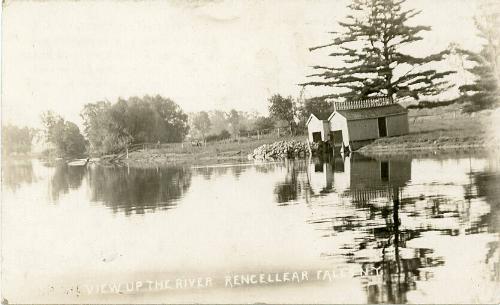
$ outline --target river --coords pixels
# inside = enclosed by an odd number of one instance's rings
[[[309,160],[205,166],[174,166],[143,168],[88,166],[47,165],[38,160],[3,160],[2,172],[2,295],[11,303],[149,303],[156,302],[179,303],[193,302],[214,303],[455,303],[500,302],[500,264],[499,232],[500,228],[500,161],[499,157],[479,154],[443,156],[370,158],[355,154],[350,157],[325,161]]]

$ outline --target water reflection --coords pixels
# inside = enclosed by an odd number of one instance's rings
[[[20,188],[23,184],[36,182],[36,178],[34,174],[32,162],[31,160],[11,160],[4,158],[2,160],[2,185],[13,191],[15,191]]]
[[[490,173],[468,173],[472,177],[470,183],[463,185],[465,202],[448,195],[456,190],[454,183],[441,185],[435,182],[423,189],[417,184],[411,186],[412,170],[411,160],[375,159],[354,154],[351,158],[322,161],[317,160],[308,167],[308,174],[313,196],[324,194],[332,190],[336,191],[316,204],[310,204],[313,216],[307,221],[322,233],[322,237],[332,241],[343,240],[338,248],[333,248],[322,254],[325,258],[338,261],[339,257],[344,257],[346,262],[358,264],[364,268],[371,267],[381,270],[382,278],[373,283],[364,283],[369,303],[408,303],[407,293],[417,289],[417,282],[427,280],[433,277],[432,267],[442,266],[445,262],[445,258],[435,255],[433,247],[412,246],[412,241],[420,241],[416,244],[433,244],[426,233],[433,232],[446,236],[481,233],[483,227],[491,233],[497,233],[499,221],[499,175]],[[491,275],[492,280],[498,280],[499,267],[498,240],[488,244],[489,250],[485,261],[494,260]],[[478,207],[473,213],[474,207],[470,200],[481,197],[485,198],[490,208]],[[446,196],[439,191],[445,192],[447,187],[451,189]]]
[[[143,214],[147,211],[154,211],[157,209],[168,209],[173,207],[177,204],[177,200],[183,196],[190,186],[192,173],[189,168],[182,167],[146,168],[108,167],[97,166],[89,169],[89,185],[91,193],[90,199],[93,201],[101,202],[115,212],[122,211],[127,215],[132,213]]]
[[[51,201],[56,202],[62,194],[67,194],[70,189],[76,189],[80,187],[86,172],[86,168],[82,166],[74,166],[76,167],[69,166],[64,163],[60,163],[55,165],[55,169],[49,184],[49,192]]]
[[[18,279],[40,266],[40,275],[62,261],[66,274],[78,279],[83,268],[101,280],[108,271],[112,278],[143,280],[138,274],[145,274],[146,279],[159,269],[166,274],[179,267],[192,270],[202,269],[208,277],[218,270],[291,270],[316,267],[324,269],[348,266],[379,271],[380,276],[361,276],[330,285],[313,283],[288,287],[294,295],[307,295],[309,301],[327,303],[306,289],[314,287],[319,296],[339,296],[353,290],[353,302],[390,303],[469,302],[477,300],[498,301],[498,297],[486,297],[483,293],[500,281],[500,249],[498,240],[500,225],[500,176],[497,163],[481,158],[430,159],[374,158],[354,154],[350,157],[325,160],[300,160],[272,163],[188,167],[138,168],[93,166],[72,168],[62,164],[52,167],[44,167],[35,162],[4,165],[2,176],[6,191],[3,204],[10,240],[6,259],[10,265],[18,263]],[[246,302],[288,302],[285,285],[276,290],[274,286],[249,288],[258,298],[242,299]],[[240,301],[237,289],[210,290],[214,303],[232,295],[235,302]],[[171,294],[146,294],[153,302],[164,297],[173,303],[182,303]],[[104,223],[114,234],[104,235],[101,228],[94,229],[96,223]],[[104,264],[100,250],[117,259]],[[127,302],[126,296],[121,295],[112,301]],[[32,201],[25,198],[43,198],[48,194],[49,199]],[[463,292],[455,296],[448,295],[450,290]],[[35,230],[40,238],[34,241],[32,235]],[[21,255],[32,264],[18,260]],[[332,303],[346,300],[331,298]],[[63,257],[78,257],[74,261]],[[124,269],[123,274],[113,273]],[[74,236],[81,236],[73,243]],[[13,295],[16,287],[10,287]]]

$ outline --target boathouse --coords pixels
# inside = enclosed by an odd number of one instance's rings
[[[328,119],[330,125],[332,145],[348,147],[351,151],[359,148],[378,138],[403,135],[409,133],[408,116],[408,112],[406,109],[389,98],[381,98],[357,101],[334,102],[335,109]]]
[[[307,129],[308,127],[308,132],[309,142],[328,142],[330,135],[330,124],[328,120],[328,116],[323,116],[311,114],[308,119],[306,123]]]
[[[323,127],[324,121],[320,124],[319,119],[312,115],[307,122],[309,137],[309,141],[316,142],[320,140],[329,143],[332,147],[344,150],[347,148],[351,151],[356,150],[374,140],[383,137],[397,136],[408,134],[409,130],[408,119],[408,112],[406,109],[389,98],[376,98],[365,100],[338,102],[334,102],[334,111],[328,118],[328,127]],[[319,133],[322,135],[321,140],[319,137]]]

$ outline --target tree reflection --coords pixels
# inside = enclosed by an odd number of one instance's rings
[[[229,167],[225,166],[200,166],[192,169],[195,174],[203,176],[206,180],[210,180],[211,179],[213,175],[218,176],[225,175]]]
[[[80,187],[86,172],[86,167],[80,166],[71,167],[65,164],[60,163],[55,166],[54,173],[49,183],[49,189],[50,199],[53,201],[57,201],[62,194],[68,193],[70,189],[76,189]]]
[[[8,160],[4,157],[2,160],[2,185],[8,188],[13,191],[16,191],[22,184],[27,183],[32,183],[36,181],[36,178],[34,174],[32,162],[31,160]]]
[[[183,167],[169,167],[152,169],[146,168],[104,167],[100,167],[91,168],[89,178],[89,184],[91,192],[91,200],[101,202],[115,212],[123,211],[127,215],[133,213],[140,214],[158,209],[168,209],[174,207],[177,199],[181,198],[190,187],[192,174],[191,169]]]

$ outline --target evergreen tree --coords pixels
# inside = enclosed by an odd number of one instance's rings
[[[322,80],[308,82],[301,85],[322,86],[329,86],[338,89],[342,92],[324,96],[328,97],[345,97],[349,99],[362,99],[374,96],[403,97],[410,96],[417,99],[421,96],[435,95],[451,87],[444,78],[454,72],[450,71],[440,71],[427,67],[426,64],[442,60],[450,51],[446,50],[424,57],[417,57],[403,52],[403,47],[423,39],[420,33],[424,31],[429,31],[430,27],[420,25],[416,26],[407,25],[408,21],[421,12],[416,10],[403,8],[404,0],[353,0],[348,7],[351,11],[344,22],[338,22],[343,31],[331,33],[336,36],[330,43],[309,49],[310,51],[325,48],[333,48],[334,52],[330,54],[336,61],[340,60],[343,64],[334,67],[322,66],[313,66],[318,71],[308,77],[318,77]]]
[[[473,63],[472,67],[466,70],[476,76],[474,83],[460,86],[459,90],[463,94],[462,99],[471,103],[463,110],[470,111],[475,111],[483,109],[495,107],[500,103],[500,5],[491,3],[486,3],[482,9],[481,18],[476,18],[476,26],[479,32],[479,36],[484,42],[481,51],[478,53],[466,50],[460,50],[467,60]]]

